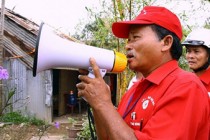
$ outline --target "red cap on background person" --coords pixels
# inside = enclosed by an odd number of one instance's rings
[[[130,25],[139,24],[147,25],[148,24],[155,24],[160,26],[176,34],[179,39],[181,40],[183,35],[182,30],[181,24],[177,16],[169,10],[164,7],[154,6],[145,6],[141,11],[140,13],[134,20],[117,22],[113,23],[112,28],[113,33],[116,37],[123,38],[128,38],[129,31]]]

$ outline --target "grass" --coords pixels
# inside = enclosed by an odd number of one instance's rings
[[[20,114],[22,113],[16,112],[13,112],[5,114],[1,116],[0,117],[0,122],[8,122],[16,124],[26,123],[28,124],[40,126],[41,125],[45,125],[45,122],[42,120],[40,120],[34,117],[27,117]]]

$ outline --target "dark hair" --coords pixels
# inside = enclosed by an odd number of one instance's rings
[[[180,40],[177,36],[177,35],[170,31],[158,25],[154,24],[152,24],[151,27],[153,31],[155,31],[159,39],[162,40],[165,36],[170,35],[173,37],[173,41],[172,46],[170,51],[173,59],[178,60],[179,60],[180,56],[181,58],[182,52],[182,46]]]

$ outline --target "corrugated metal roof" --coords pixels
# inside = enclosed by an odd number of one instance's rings
[[[32,69],[33,65],[33,60],[35,49],[37,36],[39,31],[39,25],[32,21],[8,9],[5,9],[5,15],[4,34],[4,45],[5,49],[14,57],[10,57],[8,58],[20,59],[28,68]],[[61,32],[57,31],[58,35],[71,41],[78,42],[80,42],[74,38],[67,35]]]
[[[7,8],[5,12],[5,16],[6,16],[12,20],[16,23],[32,33],[36,35],[37,35],[39,28],[39,24],[38,26],[35,22],[31,21],[24,17],[20,15],[15,13],[12,11],[8,9]]]
[[[15,22],[15,23],[19,25],[30,32],[36,35],[38,35],[39,27],[39,25],[32,21],[12,11],[8,9],[7,8],[5,12],[5,16],[6,16]],[[61,32],[58,32],[60,36],[72,41],[79,42],[78,40],[72,37]]]

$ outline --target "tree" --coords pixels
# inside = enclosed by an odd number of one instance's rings
[[[169,8],[170,4],[176,1],[169,0],[165,0],[163,3],[163,0],[113,0],[109,1],[101,0],[100,2],[102,6],[102,10],[98,12],[99,11],[93,11],[96,9],[86,7],[87,12],[89,13],[89,17],[90,21],[86,24],[84,28],[78,27],[78,32],[73,36],[76,38],[86,43],[86,44],[104,48],[108,49],[112,49],[125,53],[124,47],[126,44],[126,42],[113,36],[111,29],[112,23],[116,21],[127,20],[133,19],[145,5],[158,5],[163,6],[164,4],[167,8],[172,9],[174,5],[178,6],[178,5],[182,6],[180,0],[175,3],[172,8]],[[117,94],[120,95],[119,100],[120,100],[122,94],[125,92],[128,83],[134,74],[130,69],[126,69],[123,73],[119,74],[119,83],[120,93]],[[194,13],[185,13],[187,12],[178,10],[179,13],[175,13],[180,17],[180,21],[184,22],[188,20],[190,15],[191,14],[193,15],[196,11],[195,7],[191,7]],[[189,70],[185,58],[185,50],[183,55],[179,61],[180,66],[184,69]],[[195,25],[186,24],[188,25],[183,27],[184,36],[185,38],[190,31]],[[209,9],[205,9],[206,1],[200,2],[200,6],[199,10],[203,10],[204,11]],[[210,16],[205,22],[207,28],[210,24]],[[190,1],[185,1],[189,3],[190,5]]]
[[[111,27],[113,22],[118,21],[125,20],[129,20],[136,16],[136,15],[140,9],[146,5],[150,5],[153,0],[131,0],[127,1],[117,0],[112,0],[108,2],[104,0],[100,1],[100,2],[102,6],[102,11],[98,12],[93,9],[86,7],[86,9],[90,16],[90,22],[86,24],[80,33],[79,34],[80,30],[78,30],[74,36],[76,38],[84,42],[89,45],[95,46],[103,48],[116,50],[120,52],[125,53],[125,51],[124,47],[126,43],[125,41],[117,38],[112,34]],[[119,74],[119,77],[118,81],[120,90],[119,91],[118,95],[120,95],[118,101],[121,97],[123,93],[125,93],[128,83],[134,74],[132,71],[127,68],[123,73]],[[78,29],[80,28],[79,26]]]

